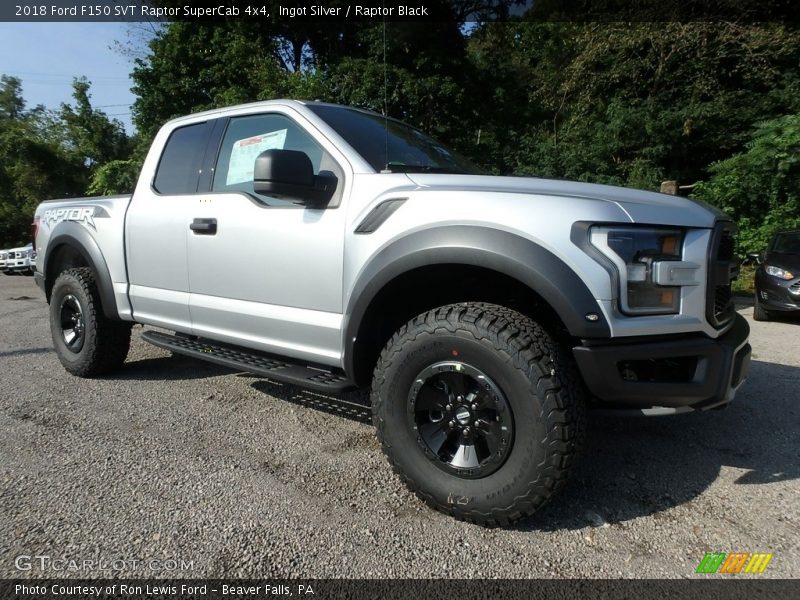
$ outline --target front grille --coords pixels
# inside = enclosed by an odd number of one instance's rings
[[[731,285],[723,286],[716,286],[715,292],[714,309],[714,314],[718,321],[722,319],[731,305],[732,301]]]
[[[737,271],[734,261],[735,231],[734,225],[729,222],[720,222],[715,227],[712,235],[709,253],[707,300],[707,319],[714,328],[723,328],[733,319],[735,311],[733,296],[731,289],[731,281],[735,278]]]
[[[720,260],[724,260],[729,261],[733,258],[733,254],[735,242],[732,232],[724,230],[720,240],[717,252],[717,258]]]

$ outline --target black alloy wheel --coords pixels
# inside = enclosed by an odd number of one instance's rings
[[[464,478],[478,478],[487,476],[497,470],[504,462],[512,445],[514,428],[511,408],[501,389],[484,373],[471,365],[457,361],[447,361],[434,364],[424,369],[415,377],[408,399],[408,417],[410,425],[418,434],[417,440],[428,458],[445,471]]]

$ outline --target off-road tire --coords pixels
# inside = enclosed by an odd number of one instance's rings
[[[487,526],[504,526],[531,515],[561,489],[583,443],[586,417],[583,385],[571,357],[539,324],[517,312],[501,306],[481,303],[463,303],[440,307],[419,315],[400,328],[386,345],[375,368],[371,396],[374,423],[384,451],[394,470],[408,487],[430,506],[456,518]],[[513,413],[513,443],[502,465],[484,477],[467,479],[442,470],[421,446],[419,435],[408,421],[409,396],[417,374],[429,364],[450,360],[455,356],[487,374],[503,391]]]
[[[754,301],[753,314],[753,319],[760,322],[769,321],[770,319],[770,315],[768,311],[762,306],[757,297],[756,297]]]
[[[50,301],[50,325],[54,347],[59,359],[66,370],[76,376],[88,378],[112,372],[120,368],[127,356],[130,347],[131,323],[109,320],[103,313],[94,274],[89,267],[68,269],[60,274],[53,285]],[[81,311],[83,340],[79,350],[70,349],[63,332],[62,321],[62,304],[67,296],[71,296],[70,302],[77,302]]]

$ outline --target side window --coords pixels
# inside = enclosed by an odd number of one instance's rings
[[[156,191],[162,194],[180,194],[196,192],[201,165],[212,123],[208,121],[179,128],[172,132],[166,144],[160,159],[153,185]]]
[[[301,151],[308,155],[317,174],[322,170],[336,170],[335,164],[332,159],[313,138],[289,118],[282,115],[271,114],[240,117],[231,119],[223,139],[215,170],[212,191],[231,192],[240,191],[255,195],[253,189],[254,163],[259,154],[270,149],[284,149]],[[293,202],[264,196],[256,195],[269,205],[278,206],[292,206]]]

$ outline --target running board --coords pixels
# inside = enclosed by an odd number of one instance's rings
[[[322,392],[337,393],[351,389],[356,386],[341,372],[332,371],[322,367],[316,368],[299,363],[290,362],[283,358],[240,347],[209,340],[175,336],[155,331],[147,330],[140,335],[144,341],[167,350],[237,370],[251,373],[277,381],[287,383]]]

